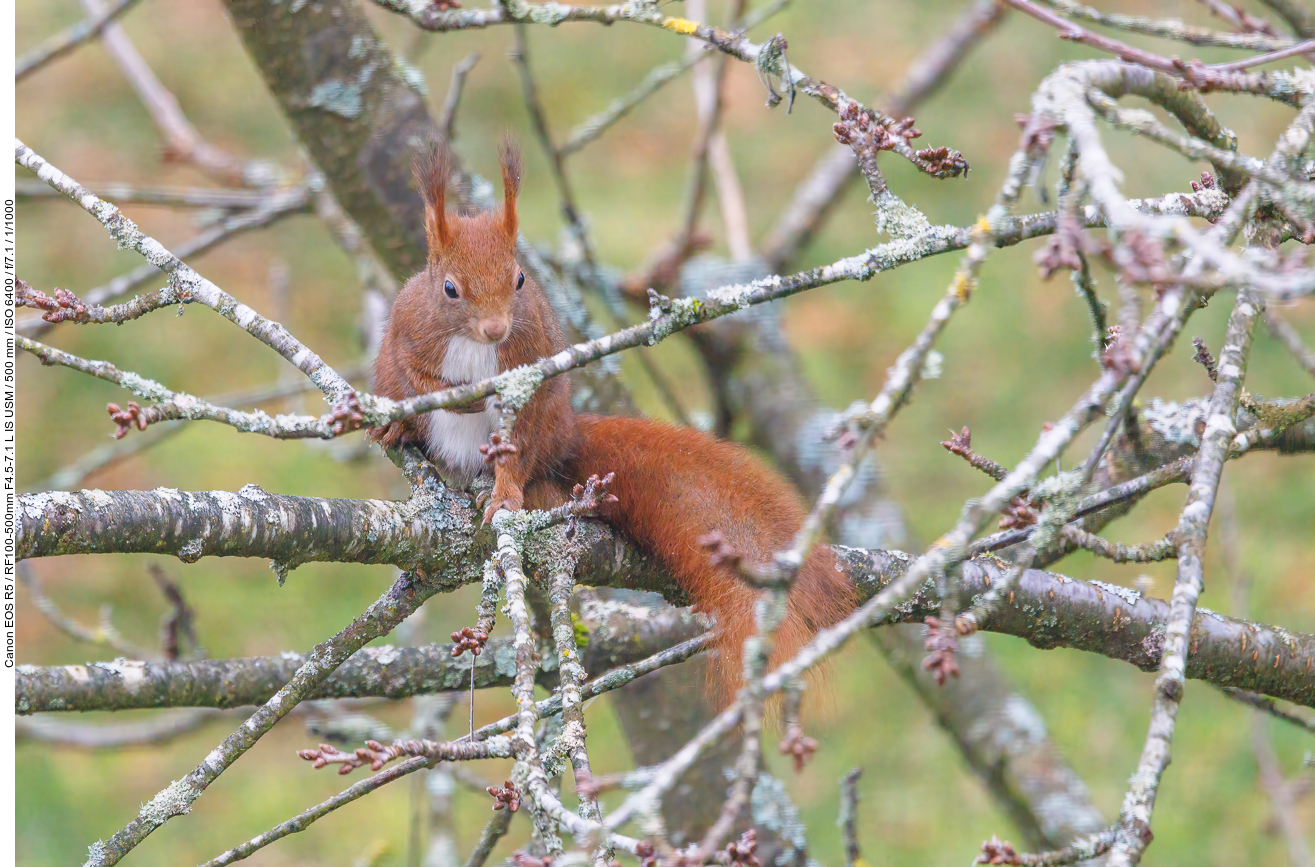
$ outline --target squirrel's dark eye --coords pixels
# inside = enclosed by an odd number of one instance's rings
[[[451,280],[447,280],[444,287],[446,295],[450,298],[454,299],[458,298],[458,293],[455,285]]]
[[[518,276],[516,284],[516,288],[517,290],[521,289],[526,279],[522,271]]]

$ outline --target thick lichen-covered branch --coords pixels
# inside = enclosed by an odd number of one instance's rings
[[[288,565],[314,560],[383,563],[430,569],[451,587],[477,580],[491,538],[475,529],[473,507],[465,497],[451,494],[403,503],[287,497],[249,486],[240,493],[174,491],[53,493],[21,496],[20,556],[125,551],[171,554],[175,556],[260,556]],[[257,701],[261,683],[272,683],[285,673],[281,664],[261,663],[265,671],[237,676],[215,661],[188,664],[193,681],[168,677],[179,670],[107,663],[54,675],[55,683],[74,684],[84,676],[123,695],[136,691],[133,707],[187,704],[193,700],[182,696],[210,696],[196,703],[215,707]],[[599,522],[580,522],[574,542],[580,557],[574,571],[578,583],[656,590],[679,604],[685,597],[669,576]],[[1301,679],[1312,652],[1300,641],[1285,651],[1277,638],[1273,654],[1265,643],[1238,644],[1231,652],[1239,669],[1231,674],[1212,674],[1222,662],[1202,674],[1213,681],[1287,698],[1284,680]],[[361,674],[344,678],[343,687],[323,686],[332,695],[381,695],[460,687],[460,675],[437,668],[402,685],[395,678],[427,661],[418,651],[400,651],[379,669],[375,650],[358,659]],[[1018,635],[1043,646],[1073,646],[1143,665],[1159,660],[1118,641],[1117,629],[1109,640],[1092,641],[1080,617],[1070,633],[1052,628],[1062,612],[1042,608],[1036,617],[986,618],[978,628]],[[536,568],[555,568],[559,543],[547,539],[527,547],[528,562]],[[1033,596],[1015,597],[1033,608],[1048,598],[1066,599],[1063,580],[1056,578]],[[1250,654],[1258,664],[1265,655],[1274,678],[1263,687],[1246,681]],[[1154,632],[1157,610],[1147,606],[1134,619],[1142,625],[1137,642]],[[1099,615],[1100,622],[1118,624],[1132,615],[1107,608]],[[58,708],[58,691],[39,706],[30,702],[27,711]],[[484,662],[484,671],[499,671],[496,655]],[[865,596],[877,586],[867,583]],[[1203,658],[1197,650],[1192,665]]]

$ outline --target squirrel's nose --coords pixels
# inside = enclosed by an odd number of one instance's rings
[[[491,343],[496,343],[502,341],[507,335],[509,328],[509,324],[507,320],[503,319],[488,319],[480,321],[479,329],[482,336]]]

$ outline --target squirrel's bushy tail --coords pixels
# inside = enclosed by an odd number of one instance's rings
[[[699,608],[715,616],[722,636],[714,686],[727,701],[742,682],[743,643],[755,630],[754,591],[724,566],[714,566],[696,539],[718,530],[747,563],[769,563],[777,552],[789,547],[806,514],[792,485],[742,447],[697,430],[640,418],[585,415],[579,416],[580,442],[573,469],[578,479],[616,473],[609,490],[619,501],[604,508],[604,518],[664,564]],[[804,563],[791,593],[787,615],[776,634],[772,665],[786,660],[806,644],[818,630],[835,623],[855,610],[856,592],[848,577],[837,570],[830,550],[819,545]]]

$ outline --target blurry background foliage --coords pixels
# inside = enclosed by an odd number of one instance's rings
[[[877,452],[915,538],[935,538],[987,481],[938,445],[948,429],[971,425],[974,449],[1008,465],[1021,457],[1044,422],[1061,414],[1094,377],[1086,312],[1063,273],[1043,283],[1030,261],[1037,241],[995,254],[969,307],[943,337],[944,377],[923,383]],[[1014,832],[914,693],[860,640],[838,660],[834,709],[810,728],[824,746],[800,776],[768,756],[803,810],[814,858],[840,865],[837,780],[852,766],[862,766],[861,840],[868,865],[965,865],[986,837]],[[968,224],[992,202],[1034,86],[1062,60],[1095,55],[1032,20],[1012,13],[916,117],[926,143],[960,148],[973,167],[966,180],[934,181],[896,158],[881,161],[893,189],[936,223]],[[1199,682],[1189,682],[1171,767],[1163,784],[1147,865],[1282,862],[1248,742],[1248,711]],[[91,753],[24,742],[17,754],[20,864],[80,863],[89,842],[114,830],[161,787],[184,773],[232,727],[226,718],[164,746]],[[129,35],[204,137],[236,154],[298,166],[298,146],[216,0],[146,1],[122,19]],[[308,563],[279,588],[264,561],[205,559],[195,565],[159,560],[196,610],[199,641],[214,658],[306,649],[342,627],[391,582],[391,568]],[[208,185],[200,171],[162,161],[158,133],[112,60],[93,42],[17,87],[19,138],[80,181]],[[687,75],[666,88],[570,164],[578,196],[596,237],[600,260],[631,270],[677,231],[695,113]],[[1105,815],[1113,818],[1144,737],[1154,676],[1078,651],[1039,652],[1014,639],[987,634],[986,641],[1038,710]],[[339,369],[359,359],[361,296],[353,264],[314,217],[296,216],[189,261],[213,282],[277,320]],[[959,256],[952,253],[859,283],[824,287],[785,302],[788,330],[822,399],[837,408],[876,393],[884,373],[941,295]],[[193,422],[180,434],[85,481],[85,488],[235,489],[249,482],[287,495],[404,497],[398,473],[376,452],[350,463],[335,459],[336,444],[277,441]],[[510,65],[511,28],[425,36],[401,18],[365,4],[378,31],[424,73],[436,117],[454,64],[479,51],[459,112],[456,147],[476,171],[496,178],[495,138],[512,129],[527,154],[521,223],[528,238],[553,243],[562,229],[556,197]],[[934,0],[810,0],[794,3],[753,35],[786,34],[791,61],[876,107],[913,58],[967,4]],[[1253,619],[1315,632],[1315,464],[1262,452],[1227,468],[1225,486],[1237,502]],[[130,857],[137,865],[198,863],[332,794],[349,781],[301,762],[292,752],[315,742],[294,715],[263,740],[182,818],[157,832]],[[80,356],[104,359],[198,395],[230,392],[299,374],[230,324],[199,306],[177,320],[165,310],[121,327],[61,326],[45,339]],[[529,30],[532,58],[556,137],[634,86],[652,66],[682,56],[684,41],[651,27],[573,24]],[[730,63],[726,127],[756,238],[770,226],[816,158],[832,146],[832,115],[808,99],[771,111],[752,67]],[[19,358],[19,484],[26,491],[113,432],[104,405],[127,397],[109,383]],[[41,200],[19,205],[19,273],[36,288],[84,291],[141,263],[135,254],[117,251],[97,222],[64,201]],[[129,639],[151,646],[166,606],[146,570],[150,557],[120,555],[32,562],[46,589],[68,612],[91,624],[105,604]],[[411,783],[390,786],[255,856],[257,865],[348,863],[387,844],[381,863],[405,864]],[[1186,190],[1202,170],[1165,151],[1104,129],[1130,197]],[[825,263],[879,243],[859,182],[796,267]],[[1246,153],[1265,156],[1292,112],[1258,99],[1209,98]],[[51,627],[19,592],[20,663],[81,663],[103,651],[74,643]],[[1261,328],[1247,386],[1268,397],[1308,394],[1311,381]],[[1158,368],[1142,395],[1181,400],[1210,390],[1186,338]],[[83,17],[76,0],[18,0],[19,52]],[[1109,533],[1122,542],[1151,541],[1173,524],[1185,489],[1163,488]],[[1157,596],[1168,596],[1174,563],[1118,567],[1079,551],[1060,566],[1070,575],[1124,584],[1149,574]],[[708,407],[698,360],[682,337],[649,351],[695,409]],[[598,772],[631,765],[603,698],[590,706],[591,751]],[[192,236],[202,213],[129,205],[124,211],[167,246]],[[431,600],[422,629],[435,641],[470,621],[475,595],[464,592]],[[1211,24],[1203,5],[1129,0],[1101,8]],[[475,843],[490,801],[460,791],[455,806],[462,852]],[[1186,336],[1202,336],[1217,353],[1230,303],[1220,300],[1195,318]],[[1310,737],[1275,722],[1272,735],[1284,768],[1297,768]],[[1203,606],[1230,610],[1213,532]],[[627,378],[644,410],[663,414],[647,380],[627,356]],[[510,711],[506,691],[484,691],[476,709],[482,721]],[[1308,341],[1315,339],[1315,306],[1286,312]],[[400,730],[410,722],[406,705],[376,711]],[[287,266],[286,300],[271,294],[271,271]],[[494,858],[523,843],[525,822],[517,822]],[[1182,48],[1121,33],[1120,38],[1173,54]],[[319,414],[323,402],[311,394],[288,405]],[[1315,828],[1315,799],[1306,799],[1299,817]],[[702,225],[721,231],[714,200]],[[505,769],[485,764],[475,770],[500,781]],[[1022,211],[1049,209],[1028,192]],[[1112,299],[1112,280],[1098,272],[1100,292]],[[1239,56],[1206,48],[1207,63]],[[1068,453],[1088,450],[1090,433]]]

